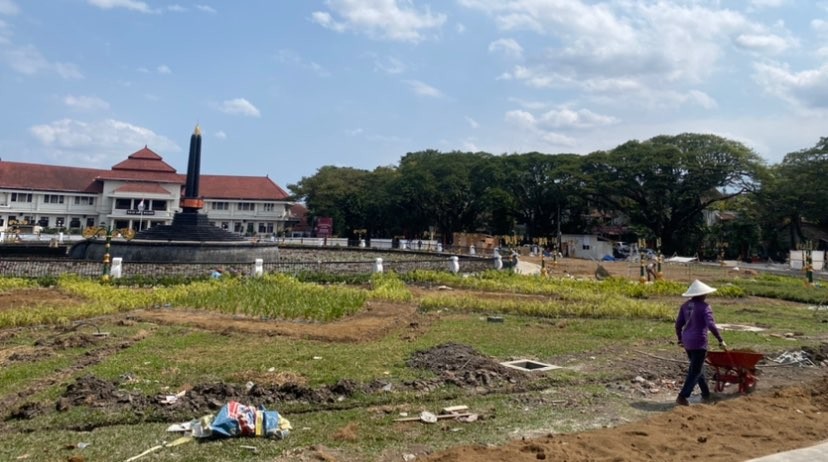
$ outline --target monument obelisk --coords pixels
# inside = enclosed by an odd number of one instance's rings
[[[202,139],[200,127],[197,124],[192,135],[191,134],[190,142],[187,173],[184,192],[184,196],[180,202],[184,213],[196,213],[203,208],[203,201],[199,196],[200,162],[201,164],[201,145]]]
[[[278,261],[279,249],[275,243],[251,241],[239,234],[211,225],[207,214],[199,212],[204,206],[204,201],[200,194],[199,188],[202,136],[198,124],[191,135],[187,174],[179,204],[181,211],[174,213],[171,225],[156,225],[137,233],[131,241],[115,240],[111,241],[111,257],[121,257],[124,262],[185,263],[229,264],[234,263],[252,264],[256,259]],[[102,241],[89,239],[73,244],[68,253],[71,258],[100,261],[107,250]],[[174,202],[169,205],[175,207]]]

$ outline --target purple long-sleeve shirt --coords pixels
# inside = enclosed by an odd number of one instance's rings
[[[703,300],[697,300],[692,298],[680,306],[678,315],[676,319],[675,328],[677,337],[686,350],[704,349],[708,349],[708,329],[720,343],[722,338],[716,325],[711,306]]]

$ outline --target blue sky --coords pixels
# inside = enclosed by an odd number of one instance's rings
[[[581,153],[612,148],[628,140],[686,132],[713,133],[743,142],[771,163],[779,162],[786,153],[813,146],[828,129],[828,0],[662,1],[626,0],[326,0],[164,1],[148,0],[0,0],[0,156],[3,160],[109,168],[146,144],[185,174],[188,138],[197,122],[204,131],[202,173],[268,176],[284,187],[314,173],[325,164],[369,169],[394,164],[407,152],[431,149],[450,151]]]

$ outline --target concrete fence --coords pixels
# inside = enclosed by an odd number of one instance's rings
[[[416,270],[459,271],[466,273],[477,272],[496,268],[494,258],[478,258],[460,257],[455,261],[448,255],[438,257],[424,258],[396,259],[391,256],[383,257],[378,268],[377,258],[357,260],[327,261],[321,259],[300,261],[298,260],[269,262],[261,260],[245,264],[203,263],[147,263],[114,261],[110,273],[113,277],[150,276],[156,277],[163,276],[208,276],[217,268],[222,268],[225,273],[250,276],[267,273],[279,273],[296,274],[304,272],[339,274],[355,274],[377,272],[390,272],[405,273]],[[2,259],[0,263],[0,276],[39,277],[75,274],[84,277],[100,277],[104,268],[101,262],[60,259]]]

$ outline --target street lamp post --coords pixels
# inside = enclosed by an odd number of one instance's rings
[[[142,230],[142,226],[143,212],[145,208],[144,202],[143,198],[139,203],[137,207],[139,214],[139,227],[138,231],[140,232]]]

